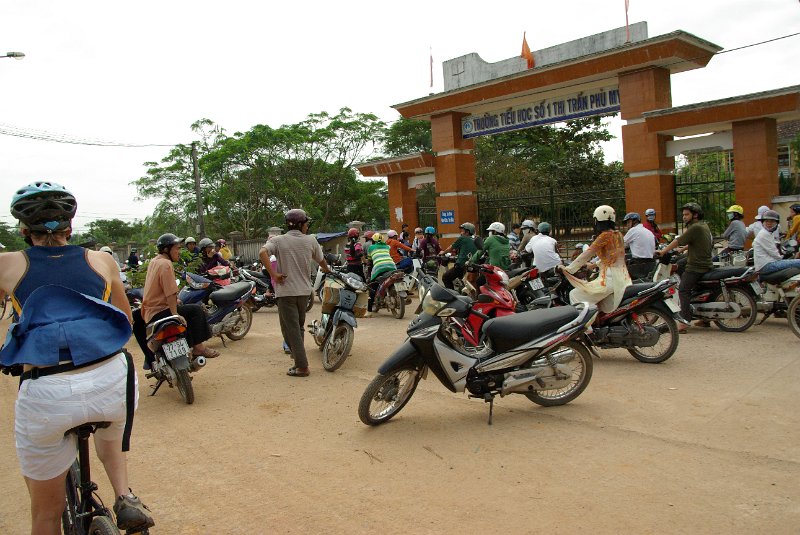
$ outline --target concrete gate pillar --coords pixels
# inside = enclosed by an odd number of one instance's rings
[[[478,219],[477,192],[477,183],[475,171],[475,159],[473,154],[474,142],[470,139],[463,139],[461,131],[461,120],[466,114],[454,112],[431,117],[432,147],[436,155],[434,163],[436,180],[436,199],[437,221],[441,221],[440,217],[443,211],[453,211],[453,223],[438,223],[437,230],[442,236],[441,243],[443,247],[449,246],[459,235],[458,226],[464,222],[471,222],[477,225]]]
[[[626,204],[627,211],[637,211],[644,217],[643,212],[649,207],[657,210],[657,221],[662,228],[674,228],[676,217],[674,186],[674,158],[666,156],[666,142],[672,139],[672,136],[650,134],[642,116],[644,112],[671,107],[671,95],[670,72],[666,68],[654,67],[619,75],[619,85],[621,110],[621,118],[628,123],[622,127],[624,169],[629,175],[625,182]]]
[[[742,205],[745,212],[745,221],[750,221],[755,216],[760,205],[771,205],[772,197],[779,195],[779,184],[777,150],[777,133],[776,120],[772,118],[762,118],[752,120],[733,122],[732,129],[736,204]]]
[[[412,173],[393,173],[387,175],[388,185],[389,210],[390,220],[390,229],[395,229],[399,234],[403,223],[407,223],[411,229],[412,234],[414,228],[418,226],[418,215],[417,206],[416,189],[408,187],[408,178],[415,175]],[[398,208],[401,213],[398,215]]]

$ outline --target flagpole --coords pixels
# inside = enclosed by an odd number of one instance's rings
[[[432,51],[432,47],[433,46],[429,47],[430,55],[430,88],[433,88],[433,64]]]
[[[629,21],[628,14],[629,4],[629,0],[624,0],[625,4],[625,8],[626,28],[626,43],[630,43],[630,38]]]

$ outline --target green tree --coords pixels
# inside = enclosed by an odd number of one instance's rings
[[[0,222],[0,241],[5,247],[4,252],[24,250],[27,246],[17,228],[9,225],[3,222]]]
[[[431,125],[429,121],[409,119],[402,117],[389,126],[382,138],[384,153],[389,157],[397,157],[412,153],[432,151],[432,144]]]

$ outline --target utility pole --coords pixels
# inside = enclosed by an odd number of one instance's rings
[[[191,154],[193,169],[193,173],[195,185],[199,234],[201,238],[206,237],[203,212],[204,213],[201,193],[200,176],[196,142],[192,142],[191,149]]]

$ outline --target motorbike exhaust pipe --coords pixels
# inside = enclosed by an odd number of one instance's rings
[[[205,357],[201,355],[202,356],[198,356],[191,362],[190,367],[191,371],[195,372],[206,365],[206,359]]]

